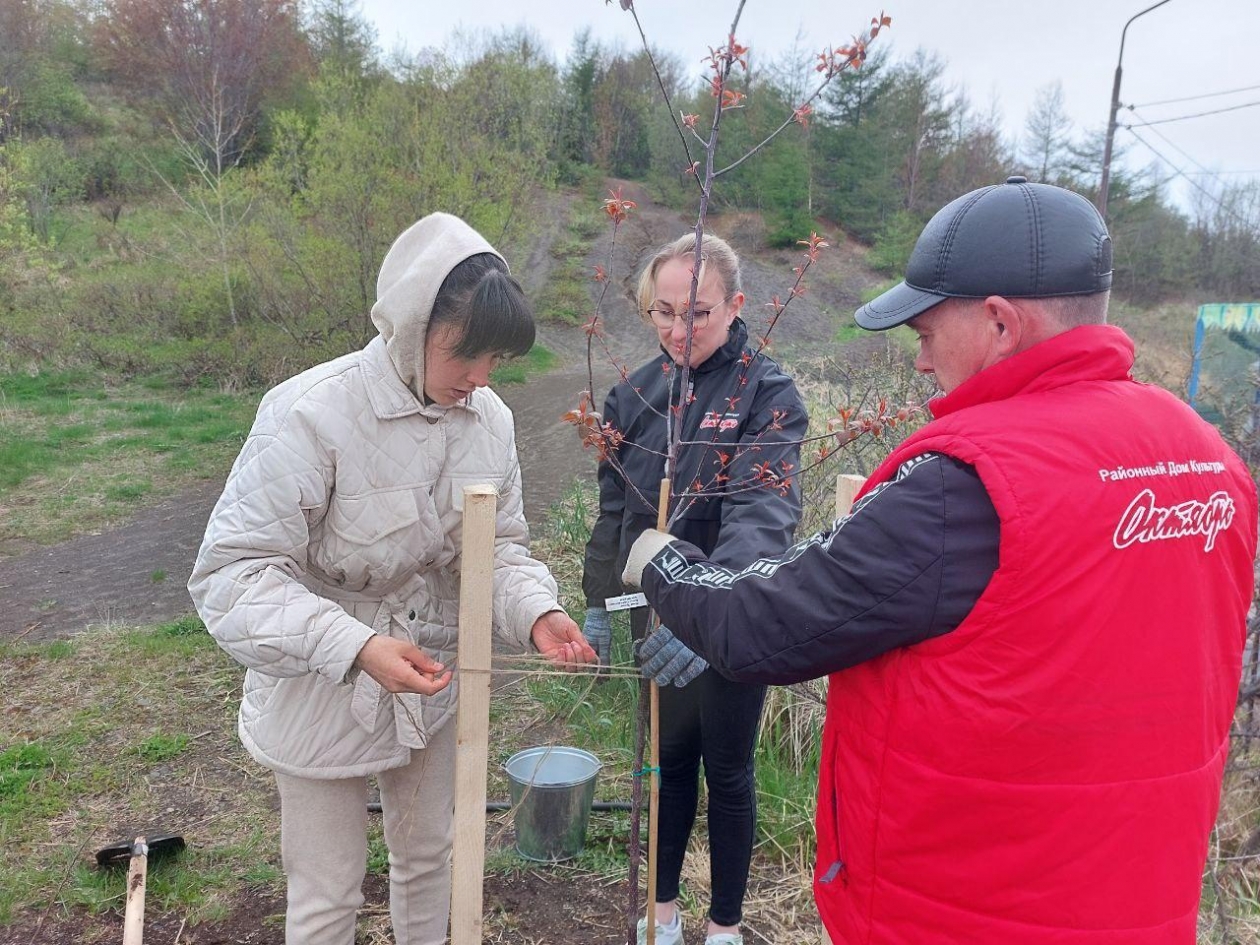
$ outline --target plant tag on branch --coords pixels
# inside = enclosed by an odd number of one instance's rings
[[[611,612],[633,609],[647,606],[647,599],[643,593],[632,593],[605,599],[605,609]]]

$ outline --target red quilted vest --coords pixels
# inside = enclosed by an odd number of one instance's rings
[[[932,406],[937,419],[904,443],[869,479],[866,489],[891,477],[903,460],[926,451],[944,452],[976,466],[1002,523],[999,568],[969,617],[953,632],[831,675],[817,811],[818,857],[814,893],[835,945],[955,943],[1004,945],[1193,943],[1208,837],[1215,818],[1237,691],[1256,549],[1256,489],[1246,469],[1211,427],[1169,393],[1130,380],[1133,344],[1116,328],[1089,325],[1067,332],[980,373]]]

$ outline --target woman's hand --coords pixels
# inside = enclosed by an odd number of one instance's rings
[[[538,618],[531,629],[531,639],[537,649],[553,663],[566,670],[575,671],[585,664],[596,662],[596,653],[586,641],[579,626],[562,611],[551,611]]]
[[[451,681],[451,672],[411,643],[377,633],[364,644],[355,660],[355,665],[374,679],[386,690],[392,693],[413,693],[432,695],[444,689]]]

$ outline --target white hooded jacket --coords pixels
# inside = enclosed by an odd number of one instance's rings
[[[210,519],[189,585],[196,608],[218,644],[247,669],[239,721],[239,736],[256,761],[285,774],[313,778],[352,778],[403,765],[455,711],[459,677],[435,696],[391,695],[352,665],[360,649],[374,632],[411,640],[440,662],[451,663],[456,654],[463,491],[467,484],[489,483],[498,489],[493,610],[495,631],[518,647],[529,646],[531,625],[544,613],[560,609],[555,583],[545,566],[530,557],[511,413],[495,393],[483,387],[452,407],[427,405],[413,392],[423,391],[424,339],[435,294],[450,270],[469,256],[495,250],[456,216],[433,213],[412,226],[393,244],[382,265],[372,317],[381,334],[362,350],[308,370],[269,391]]]

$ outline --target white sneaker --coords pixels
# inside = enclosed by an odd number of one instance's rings
[[[667,925],[663,925],[658,921],[655,926],[655,945],[683,945],[681,913],[676,911],[673,921]],[[646,945],[647,935],[647,918],[638,920],[637,929],[637,945]]]
[[[744,945],[744,940],[741,933],[719,933],[708,937],[705,939],[705,945]]]

